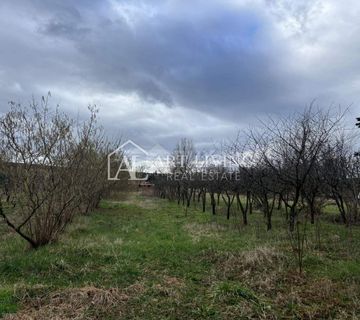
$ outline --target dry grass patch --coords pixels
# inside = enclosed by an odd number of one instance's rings
[[[186,288],[185,284],[183,280],[175,277],[164,276],[160,284],[154,284],[153,288],[157,294],[168,297],[172,298],[176,301],[180,300],[183,293],[183,289]]]
[[[253,250],[236,253],[230,253],[222,254],[220,257],[216,258],[216,273],[223,279],[240,281],[254,290],[256,290],[266,293],[273,291],[276,287],[278,279],[284,271],[284,265],[287,259],[275,249],[271,247],[263,247],[259,247]]]
[[[184,225],[184,230],[188,232],[194,242],[198,242],[200,241],[202,237],[209,237],[216,238],[220,236],[221,235],[220,233],[227,230],[227,228],[216,223],[204,223],[202,224],[198,223],[189,223]]]
[[[214,277],[212,281],[221,281],[221,297],[229,305],[224,313],[239,317],[243,316],[240,305],[247,310],[250,319],[252,314],[256,314],[259,319],[273,319],[275,310],[285,318],[312,319],[358,319],[360,315],[359,291],[357,285],[350,286],[325,278],[315,279],[308,275],[299,275],[295,267],[291,267],[286,257],[273,248],[264,246],[253,250],[236,253],[221,253],[213,252],[207,255],[214,264]],[[219,292],[219,286],[212,286],[212,292]]]
[[[121,318],[126,312],[127,308],[127,304],[132,298],[137,297],[145,292],[145,287],[140,283],[136,283],[123,290],[116,288],[112,288],[108,289],[92,287],[76,288],[53,292],[34,297],[31,297],[29,293],[25,290],[21,301],[22,309],[16,314],[6,316],[4,320],[46,320],[50,319],[57,320],[84,319],[102,319],[110,316],[116,318]]]
[[[136,198],[132,198],[121,202],[122,204],[133,205],[143,209],[157,209],[158,207],[158,205],[155,200],[157,199],[145,198],[140,200]]]
[[[159,199],[142,193],[141,191],[137,192],[132,192],[112,200],[106,202],[110,203],[108,204],[117,205],[122,204],[129,205],[133,205],[143,209],[157,209],[159,206]]]
[[[347,286],[343,283],[335,282],[325,278],[319,279],[313,279],[304,277],[300,280],[291,280],[295,276],[288,276],[283,280],[287,285],[276,292],[275,302],[279,310],[291,309],[297,318],[306,319],[359,319],[360,313],[359,293],[356,286]]]
[[[116,238],[114,239],[103,236],[101,237],[88,237],[87,239],[83,239],[77,240],[77,241],[75,245],[70,241],[72,240],[66,240],[65,238],[64,243],[72,245],[72,247],[75,247],[81,249],[98,249],[109,248],[118,247],[123,245],[124,241],[122,238]]]

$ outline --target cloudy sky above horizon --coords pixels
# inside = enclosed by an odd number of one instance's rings
[[[205,145],[233,135],[240,129],[256,123],[257,119],[272,115],[286,115],[305,107],[313,100],[322,107],[351,105],[350,117],[360,114],[360,2],[356,0],[226,0],[218,1],[194,0],[190,1],[180,0],[91,0],[1,0],[0,5],[0,112],[6,112],[10,100],[27,103],[33,94],[37,99],[51,90],[53,104],[59,104],[67,112],[83,116],[89,103],[100,106],[100,119],[110,135],[120,135],[146,145],[158,143],[168,146],[182,136],[193,137],[198,145]]]

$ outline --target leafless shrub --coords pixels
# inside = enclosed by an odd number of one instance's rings
[[[0,215],[9,227],[35,248],[55,240],[73,218],[76,213],[80,211],[87,212],[96,206],[102,193],[106,188],[103,160],[107,145],[100,135],[96,123],[96,109],[90,107],[90,119],[82,124],[77,124],[57,108],[53,109],[49,108],[48,97],[43,97],[40,104],[33,101],[28,108],[19,104],[11,103],[11,110],[0,119],[0,151],[1,157],[0,170],[5,176],[1,190],[0,204]]]

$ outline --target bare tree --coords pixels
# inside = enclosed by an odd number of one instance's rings
[[[182,138],[178,143],[173,153],[173,165],[171,171],[174,176],[175,181],[177,181],[178,186],[178,202],[182,199],[184,205],[186,201],[186,207],[190,206],[191,197],[192,197],[194,189],[192,181],[193,174],[194,174],[196,155],[195,149],[192,140],[186,138]]]
[[[90,109],[91,115],[89,120],[79,127],[67,116],[60,112],[59,108],[49,109],[48,97],[43,97],[40,104],[33,101],[28,108],[19,104],[11,103],[11,110],[0,119],[0,146],[1,156],[0,171],[5,173],[7,178],[0,197],[2,204],[0,214],[8,226],[30,243],[31,247],[36,248],[56,239],[72,219],[80,207],[93,207],[95,203],[89,204],[88,194],[84,195],[88,190],[89,177],[84,166],[92,162],[87,157],[91,153],[95,153],[93,136],[95,123],[95,111]]]
[[[324,112],[320,110],[316,110],[311,106],[302,113],[295,114],[295,116],[287,118],[283,118],[277,121],[270,118],[268,122],[263,124],[264,130],[262,134],[258,134],[252,133],[251,136],[258,146],[264,160],[269,169],[276,175],[279,181],[288,191],[288,197],[283,197],[282,200],[289,211],[289,221],[290,231],[294,230],[295,221],[298,214],[303,208],[301,201],[301,197],[318,158],[322,150],[329,140],[339,121],[339,117],[332,117],[329,112]]]
[[[323,152],[323,175],[327,193],[327,195],[335,201],[340,213],[342,221],[348,225],[350,225],[358,219],[359,198],[360,188],[360,158],[355,154],[349,141],[351,141],[348,136],[343,135],[333,142],[328,144],[326,149]]]

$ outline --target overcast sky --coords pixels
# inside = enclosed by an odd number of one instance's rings
[[[59,103],[63,109],[81,117],[85,114],[87,105],[95,103],[101,108],[101,121],[111,135],[119,134],[145,145],[159,143],[168,146],[182,136],[193,137],[199,146],[236,134],[237,130],[251,125],[268,114],[288,114],[307,105],[314,99],[323,107],[352,104],[351,115],[360,115],[360,2],[356,0],[221,0],[130,0],[0,0],[0,113],[8,109],[7,101],[12,100],[27,103],[33,95],[38,98],[51,90],[53,104]]]

